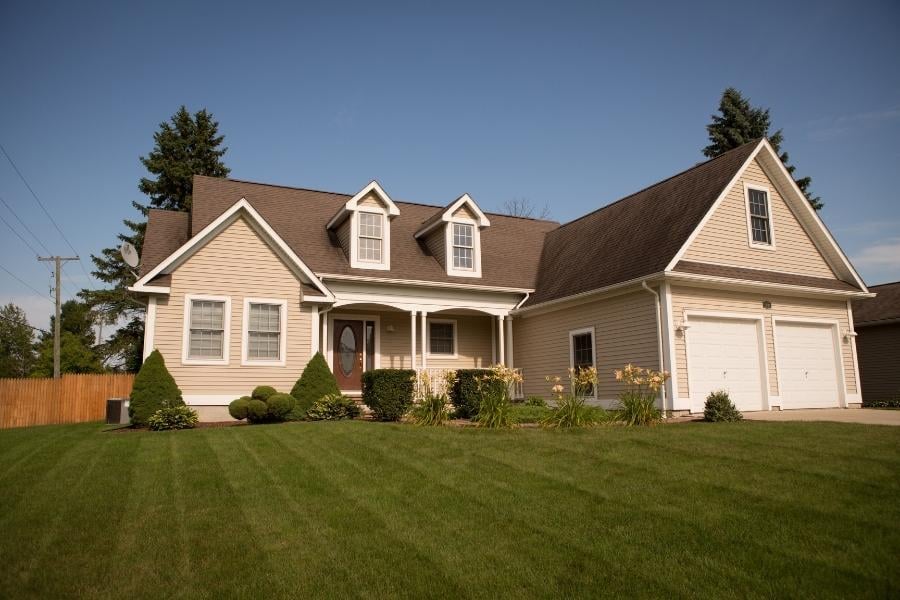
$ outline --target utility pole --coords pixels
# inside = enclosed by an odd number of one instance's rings
[[[60,351],[61,345],[60,339],[61,333],[61,272],[62,264],[69,261],[77,261],[81,259],[78,256],[72,257],[50,256],[52,257],[38,257],[38,261],[43,262],[55,262],[55,305],[54,340],[54,373],[53,377],[56,379],[60,378]]]

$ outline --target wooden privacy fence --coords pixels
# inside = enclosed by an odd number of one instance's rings
[[[37,425],[102,421],[106,417],[106,399],[129,397],[134,380],[134,374],[79,374],[75,375],[63,375],[60,379],[44,378],[0,379],[0,428],[20,427]]]

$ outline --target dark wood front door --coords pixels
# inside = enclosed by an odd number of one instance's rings
[[[363,326],[362,321],[335,319],[334,324],[333,353],[333,370],[340,390],[361,390],[361,375],[363,371],[363,353],[364,349]]]

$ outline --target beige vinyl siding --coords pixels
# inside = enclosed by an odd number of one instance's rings
[[[169,370],[185,395],[247,394],[257,385],[271,385],[280,391],[290,391],[310,357],[311,320],[309,306],[300,305],[301,289],[297,278],[244,219],[240,218],[178,267],[172,275],[170,297],[158,300],[154,345],[162,354]],[[231,297],[229,348],[229,365],[182,365],[182,344],[186,293]],[[245,297],[287,299],[286,366],[241,366],[241,338]]]
[[[452,216],[454,218],[464,218],[466,219],[477,220],[477,216],[475,214],[468,206],[469,205],[464,204],[455,211]]]
[[[685,320],[685,311],[704,311],[726,313],[738,313],[764,317],[764,329],[768,365],[769,393],[778,396],[778,388],[773,331],[773,317],[786,317],[837,320],[840,334],[849,329],[849,321],[846,301],[783,297],[762,293],[735,292],[678,286],[672,288],[672,305],[673,319],[676,326]],[[674,339],[679,395],[686,398],[689,394],[687,358],[684,335],[676,332]],[[856,393],[857,387],[851,346],[840,337],[842,360],[847,393]],[[772,309],[764,309],[762,304],[766,299],[772,303]],[[686,335],[690,336],[690,329]]]
[[[380,208],[385,208],[384,202],[378,197],[376,193],[371,192],[359,201],[357,205],[359,207]]]
[[[355,218],[355,213],[343,221],[338,227],[336,231],[339,243],[344,251],[345,255],[349,258],[351,250],[351,219]]]
[[[445,227],[439,227],[434,230],[426,237],[425,242],[427,247],[430,252],[443,268],[446,268],[446,252]]]
[[[475,315],[456,315],[448,313],[439,313],[428,316],[443,320],[455,320],[457,324],[457,355],[456,359],[433,356],[427,356],[427,368],[446,368],[450,369],[486,367],[490,365],[492,356],[491,325],[496,323],[492,317]],[[357,316],[377,316],[380,321],[380,368],[411,368],[411,345],[410,314],[406,312],[391,311],[344,310],[339,308],[334,310],[339,318]],[[421,317],[417,314],[416,323],[417,364],[421,367],[422,346],[421,339]],[[333,327],[329,325],[329,335],[334,336]]]
[[[595,360],[599,376],[598,399],[608,401],[615,399],[622,387],[614,379],[613,372],[629,362],[646,368],[659,369],[655,300],[650,293],[642,291],[612,297],[536,315],[514,318],[514,366],[523,369],[525,394],[549,397],[549,385],[544,379],[549,376],[566,377],[570,362],[570,331],[594,326],[595,330]]]
[[[856,342],[863,400],[868,401],[888,400],[900,396],[900,369],[897,361],[900,356],[900,322],[881,325],[856,326],[857,335]]]
[[[808,235],[755,159],[747,168],[740,180],[736,182],[685,253],[683,260],[777,271],[827,278],[836,277]],[[749,246],[745,183],[768,187],[774,246],[774,250]]]

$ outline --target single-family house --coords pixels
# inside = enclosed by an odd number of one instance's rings
[[[856,331],[858,335],[856,339],[861,386],[862,397],[867,405],[882,405],[888,402],[900,403],[900,281],[870,287],[870,291],[877,294],[875,298],[855,299],[852,306]]]
[[[609,404],[620,390],[612,372],[628,362],[672,373],[659,404],[669,415],[699,411],[711,390],[727,389],[741,411],[861,405],[851,300],[872,295],[765,139],[737,148],[565,224],[487,213],[466,193],[440,206],[396,201],[375,181],[350,195],[219,178],[195,177],[191,212],[150,211],[139,280],[129,289],[147,302],[144,355],[159,348],[188,403],[211,415],[258,384],[289,390],[312,355],[321,349],[346,394],[359,394],[361,372],[377,368],[402,368],[433,372],[501,363],[523,370],[525,395],[549,395],[545,376],[564,375],[568,367],[595,366],[600,374],[593,401]]]

